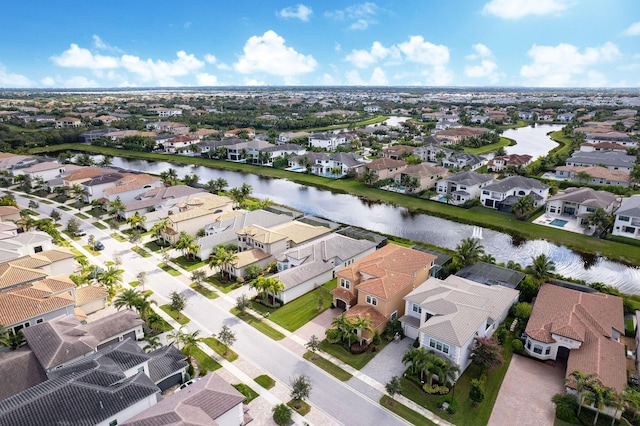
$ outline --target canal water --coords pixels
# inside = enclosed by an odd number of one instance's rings
[[[199,166],[182,166],[164,162],[153,162],[114,158],[113,166],[158,174],[170,168],[175,169],[180,177],[194,173],[198,175],[202,184],[212,179],[223,178],[227,180],[230,188],[246,183],[252,186],[254,196],[270,199],[274,202],[292,207],[308,214],[386,234],[393,235],[442,247],[453,249],[465,238],[472,236],[475,227],[423,214],[414,214],[404,208],[370,202],[353,195],[341,194],[301,185],[282,179],[265,178],[256,175],[220,170]],[[543,253],[555,261],[557,273],[589,282],[599,282],[617,287],[625,293],[640,294],[640,268],[626,265],[597,256],[577,253],[563,246],[559,246],[543,240],[523,240],[494,230],[483,229],[481,242],[486,252],[492,254],[498,262],[507,262],[511,260],[525,266],[529,265],[534,257]],[[523,153],[534,152],[529,149],[540,144],[541,138],[550,130],[550,125],[510,130],[508,136],[518,141]],[[556,144],[547,142],[546,149],[552,149]]]

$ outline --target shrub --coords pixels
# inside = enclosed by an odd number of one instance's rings
[[[187,373],[190,377],[194,377],[195,373],[195,370],[192,364],[189,364],[189,365],[186,371]]]
[[[523,342],[519,339],[513,339],[511,343],[513,352],[517,354],[522,355],[524,354],[524,346]]]
[[[375,347],[376,346],[381,344],[381,339],[379,334],[378,331],[375,331],[372,339],[372,343]]]
[[[292,409],[285,404],[279,404],[273,407],[273,419],[276,424],[280,426],[286,425],[291,421],[292,413]]]
[[[494,334],[494,335],[502,346],[505,342],[509,334],[509,332],[506,327],[505,323],[502,323],[497,329]]]
[[[419,338],[418,336],[413,343],[412,345],[414,348],[418,348],[420,347],[420,343]]]
[[[573,424],[580,424],[579,420],[577,419],[576,414],[578,409],[579,403],[576,396],[572,394],[556,394],[552,397],[552,401],[556,406],[556,417],[560,420]]]
[[[434,386],[430,386],[428,383],[423,386],[423,390],[428,394],[435,395],[445,395],[449,393],[449,388],[445,386],[440,386],[438,385]]]
[[[368,350],[368,346],[367,344],[353,343],[350,348],[350,352],[353,354],[360,354],[364,353]]]
[[[485,388],[486,376],[482,375],[480,379],[471,379],[471,388],[469,392],[469,398],[473,401],[474,405],[478,405],[484,400],[485,396]]]

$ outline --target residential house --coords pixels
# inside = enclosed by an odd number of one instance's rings
[[[374,252],[376,248],[376,242],[364,239],[358,240],[339,234],[334,233],[288,250],[276,257],[278,272],[274,277],[280,279],[284,286],[284,290],[276,296],[284,304],[289,302],[305,294],[335,277],[335,272]]]
[[[277,145],[278,144],[285,144],[289,143],[293,140],[300,138],[308,138],[311,134],[307,132],[282,132],[278,137]]]
[[[455,168],[472,170],[476,170],[481,167],[487,164],[487,159],[484,157],[469,153],[465,152],[456,152],[458,153],[453,153],[442,161],[442,165],[447,168]]]
[[[0,351],[0,379],[4,385],[0,387],[0,402],[12,396],[20,393],[47,380],[47,376],[33,353],[27,345],[12,351]]]
[[[241,140],[235,144],[227,146],[227,158],[229,161],[250,163],[254,164],[259,162],[261,150],[275,146],[269,142],[255,139],[250,141]]]
[[[574,114],[570,113],[560,113],[559,115],[558,113],[555,120],[561,122],[567,123],[571,122],[574,118]]]
[[[151,122],[146,124],[146,129],[151,130],[162,133],[166,133],[174,135],[184,135],[188,134],[190,129],[189,126],[184,123],[173,122],[169,121],[157,121],[155,122]]]
[[[579,370],[585,375],[596,374],[604,386],[611,387],[621,393],[627,386],[625,347],[620,340],[624,332],[623,300],[619,297],[600,293],[588,293],[545,283],[540,289],[534,304],[532,312],[525,331],[526,336],[525,349],[528,355],[541,360],[558,360],[566,364],[566,378],[574,371]],[[570,391],[576,392],[569,387]]]
[[[636,157],[628,155],[625,153],[614,151],[596,151],[592,152],[576,151],[566,161],[566,166],[602,166],[610,169],[631,172],[635,166],[636,161]]]
[[[199,188],[195,188],[185,185],[177,185],[168,187],[161,185],[144,191],[135,196],[134,200],[125,202],[125,209],[122,216],[126,219],[136,214],[145,215],[147,220],[142,225],[144,229],[149,229],[159,220],[166,218],[170,210],[179,211],[177,205],[187,201],[191,198],[206,196],[208,193]]]
[[[555,171],[555,178],[578,183],[597,185],[607,185],[629,187],[630,175],[627,171],[613,170],[599,166],[558,166]]]
[[[486,128],[472,127],[462,127],[458,128],[451,128],[444,130],[440,131],[436,134],[436,138],[442,141],[446,139],[450,144],[456,144],[464,139],[474,136],[479,136],[485,133],[491,132],[491,130]]]
[[[93,178],[103,175],[112,174],[116,170],[108,168],[86,167],[82,167],[79,169],[69,170],[69,165],[65,165],[67,170],[62,176],[62,186],[66,188],[71,188],[77,184],[81,184]]]
[[[82,121],[78,118],[74,117],[63,117],[61,118],[56,120],[55,123],[55,127],[58,128],[67,128],[71,127],[72,128],[79,127],[82,125]]]
[[[50,235],[41,231],[26,231],[28,232],[19,233],[15,235],[5,235],[5,238],[0,239],[0,249],[5,252],[13,254],[12,259],[22,256],[37,254],[54,248],[53,241]]]
[[[172,344],[170,344],[152,351],[147,354],[150,358],[148,362],[149,370],[149,377],[163,392],[170,388],[183,382],[188,365],[186,356]]]
[[[382,333],[389,321],[402,317],[405,313],[404,297],[428,278],[436,257],[435,255],[407,248],[393,244],[388,244],[380,249],[337,271],[336,276],[338,284],[336,288],[331,291],[334,305],[347,311],[347,317],[369,318],[372,322],[371,331]],[[372,337],[371,333],[358,330],[358,337],[369,341]]]
[[[16,167],[23,167],[27,166],[32,165],[38,162],[38,159],[34,157],[0,152],[0,170],[11,170]]]
[[[403,171],[394,175],[393,178],[396,185],[396,191],[399,188],[405,188],[401,191],[406,192],[406,188],[403,187],[403,183],[407,178],[416,179],[419,185],[413,192],[420,192],[428,189],[435,188],[437,181],[449,174],[448,170],[444,167],[434,166],[424,163],[413,165],[407,165]]]
[[[428,350],[432,350],[459,367],[458,378],[471,363],[471,355],[476,338],[491,337],[508,314],[510,307],[518,301],[519,291],[499,285],[489,286],[450,274],[444,281],[432,276],[404,297],[405,313],[400,319],[405,335],[412,339],[418,339],[421,346]]]
[[[626,153],[630,147],[622,145],[617,143],[611,142],[597,142],[595,143],[585,143],[581,144],[579,150],[583,152],[606,151],[615,151],[619,152]]]
[[[616,143],[616,144],[628,147],[637,147],[639,143],[635,140],[630,138],[628,134],[621,132],[605,132],[595,133],[597,132],[589,133],[584,140],[588,143],[594,144],[603,142]]]
[[[379,180],[388,179],[388,178],[392,179],[396,175],[403,172],[407,168],[407,163],[402,160],[395,160],[388,158],[380,158],[372,161],[364,165],[365,173],[369,171],[373,171],[376,175]]]
[[[269,146],[260,150],[260,152],[268,154],[269,158],[269,163],[271,163],[274,159],[287,157],[294,156],[304,155],[307,151],[305,147],[300,145],[287,143],[283,143],[281,144]]]
[[[89,203],[95,200],[101,200],[112,202],[118,198],[124,203],[133,201],[140,192],[155,187],[164,185],[159,177],[147,174],[129,173],[114,172],[97,176],[86,181],[81,184],[84,190],[81,196],[85,202]]]
[[[176,108],[167,108],[160,107],[156,108],[153,108],[150,110],[156,112],[158,116],[163,117],[167,117],[178,116],[182,115],[182,109]]]
[[[490,286],[499,285],[514,289],[518,287],[522,280],[526,277],[525,273],[489,263],[483,262],[478,262],[464,267],[458,271],[455,275],[481,284]]]
[[[255,138],[256,134],[255,129],[251,128],[236,128],[238,129],[229,130],[225,131],[223,135],[226,138],[237,138],[239,133],[242,132],[246,132],[249,138]]]
[[[585,224],[585,220],[589,215],[598,209],[602,209],[609,213],[613,213],[614,209],[618,206],[618,200],[616,195],[610,192],[604,191],[597,191],[588,187],[578,188],[572,187],[560,192],[548,199],[546,213],[555,216],[565,216],[573,218],[578,218],[580,224]]]
[[[177,204],[178,211],[168,216],[169,226],[162,234],[162,238],[173,244],[177,241],[181,232],[185,231],[188,235],[195,236],[199,230],[214,222],[222,213],[228,212],[233,209],[233,202],[229,197],[210,194],[199,197],[191,198],[184,202]]]
[[[632,195],[631,197],[623,198],[620,207],[615,212],[615,222],[614,222],[612,234],[626,237],[640,239],[640,195]]]
[[[155,425],[163,425],[178,424],[191,425],[244,426],[252,420],[243,403],[246,398],[236,389],[214,372],[203,377],[180,392],[162,400],[155,405],[129,419],[122,425],[131,426],[148,426],[151,422]]]
[[[483,206],[499,210],[509,212],[514,204],[521,198],[528,195],[532,196],[534,208],[545,204],[549,196],[549,192],[550,186],[542,183],[536,179],[524,177],[517,175],[507,177],[503,179],[492,183],[483,187],[481,192],[480,199]]]
[[[65,172],[66,166],[56,161],[46,161],[22,168],[14,168],[13,173],[14,177],[21,175],[24,175],[31,179],[32,184],[35,184],[38,179],[45,183],[59,177],[59,176]]]
[[[432,163],[441,164],[442,161],[452,155],[455,152],[451,149],[438,144],[429,143],[429,144],[415,148],[413,154],[417,157],[424,161]]]
[[[451,175],[440,180],[436,184],[436,192],[444,196],[452,196],[446,201],[458,205],[470,200],[480,198],[482,188],[494,182],[494,178],[490,175],[477,173],[472,171],[466,171]]]
[[[196,136],[183,135],[168,139],[164,144],[164,148],[165,152],[169,153],[173,153],[190,152],[194,150],[194,146],[200,142],[200,138]]]
[[[411,146],[403,145],[392,145],[391,147],[385,148],[381,151],[381,156],[384,158],[389,158],[395,160],[403,160],[402,156],[407,156],[413,154],[413,152],[416,148]]]
[[[346,135],[338,133],[312,133],[309,137],[309,146],[324,149],[330,151],[335,151],[339,145],[343,145],[347,143]]]
[[[525,155],[513,154],[508,154],[510,155],[498,156],[493,158],[487,162],[487,169],[490,171],[499,172],[505,170],[510,166],[518,168],[525,167],[531,163],[533,158],[531,155],[523,154]]]
[[[442,120],[443,121],[439,121],[435,124],[435,128],[437,132],[438,131],[450,129],[456,129],[464,127],[458,121]]]
[[[20,219],[20,209],[14,206],[0,206],[0,222],[5,222],[16,221]]]
[[[317,156],[315,162],[311,166],[311,173],[317,175],[326,177],[339,178],[351,173],[355,175],[361,173],[367,164],[363,161],[361,156],[355,153],[338,152],[333,154]]]

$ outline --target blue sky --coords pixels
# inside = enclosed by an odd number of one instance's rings
[[[296,2],[255,0],[251,1],[187,0],[179,2],[160,0],[65,1],[25,0],[4,3],[0,33],[0,88],[47,88],[265,85],[462,86],[593,87],[640,87],[640,0],[398,0],[359,2],[320,0]]]

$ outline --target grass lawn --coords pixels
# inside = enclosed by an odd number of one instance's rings
[[[99,229],[103,230],[107,229],[107,227],[101,223],[97,221],[93,222],[92,221],[92,225]]]
[[[347,381],[353,377],[350,373],[337,366],[325,358],[318,354],[314,354],[312,351],[308,351],[302,356],[307,360],[311,362],[328,373],[332,375],[341,381]]]
[[[311,408],[309,404],[304,401],[294,400],[290,400],[292,401],[287,402],[287,405],[295,411],[302,416],[304,416],[309,413]],[[297,409],[296,406],[300,406]]]
[[[154,324],[154,333],[151,335],[155,335],[174,330],[173,329],[173,327],[167,322],[162,318],[159,318],[158,322]]]
[[[409,422],[414,425],[420,426],[424,425],[431,426],[431,425],[435,426],[436,424],[431,421],[415,411],[396,401],[391,399],[388,395],[383,395],[379,402],[383,407],[392,412],[396,414]],[[394,405],[390,405],[391,402]]]
[[[180,324],[184,325],[190,322],[190,319],[184,315],[185,314],[180,313],[180,317],[178,319],[178,312],[172,310],[168,304],[164,304],[166,305],[161,305],[160,308],[162,310],[169,315]]]
[[[172,259],[173,262],[178,265],[184,269],[188,271],[191,271],[197,268],[208,265],[206,264],[208,263],[204,261],[200,261],[197,257],[194,261],[187,260],[184,256],[180,256],[180,257]]]
[[[505,361],[501,367],[487,373],[487,381],[485,386],[486,392],[484,401],[476,407],[473,406],[469,397],[469,392],[471,388],[471,379],[480,377],[480,369],[477,365],[473,364],[468,367],[456,383],[454,391],[458,407],[456,414],[450,414],[438,408],[437,403],[439,396],[426,394],[418,384],[401,376],[402,395],[453,423],[457,425],[482,426],[487,424],[500,388],[512,356],[510,339],[503,347],[502,354]]]
[[[70,211],[71,209],[65,206],[58,206],[57,208],[64,211]]]
[[[215,274],[208,277],[205,281],[213,286],[217,289],[226,294],[235,289],[243,285],[242,283],[238,283],[234,281],[227,281],[221,278],[219,274]]]
[[[120,242],[126,242],[127,240],[119,234],[116,232],[112,233],[111,232],[110,236]]]
[[[85,220],[90,218],[90,216],[88,216],[82,213],[76,213],[75,216],[81,219]]]
[[[201,349],[198,347],[193,347],[192,352],[192,356],[196,361],[200,369],[201,370],[205,369],[210,372],[210,371],[214,371],[222,367],[220,364],[208,355]]]
[[[129,285],[134,288],[138,286],[139,284],[139,282],[137,281],[131,281],[133,282],[129,282]]]
[[[246,399],[243,403],[248,404],[253,400],[259,396],[260,395],[247,385],[243,383],[239,383],[241,384],[232,384],[233,387],[245,396]]]
[[[473,148],[469,147],[465,147],[463,151],[476,155],[480,155],[488,153],[494,151],[499,148],[514,145],[517,143],[513,140],[505,137],[501,137],[498,143],[486,145],[481,147]]]
[[[191,283],[190,287],[202,295],[209,299],[214,299],[218,297],[218,294],[206,287],[200,284],[196,283]]]
[[[260,375],[253,380],[265,389],[271,389],[274,385],[275,387],[275,380],[269,376],[267,375]]]
[[[248,313],[242,314],[235,308],[231,308],[231,313],[247,323],[261,332],[274,340],[279,340],[284,339],[285,335],[281,333],[259,319]]]
[[[178,276],[182,274],[177,270],[170,266],[164,262],[162,262],[157,265],[159,268],[173,276]]]
[[[257,302],[252,302],[252,309],[264,314],[269,313],[269,319],[289,331],[293,332],[323,312],[330,307],[332,299],[330,290],[336,287],[336,279],[334,279],[302,296],[276,309],[269,308]],[[323,300],[321,311],[318,308],[318,301],[321,296]]]
[[[370,360],[374,358],[377,353],[389,343],[383,338],[381,343],[377,348],[377,352],[372,352],[371,349],[364,353],[355,355],[346,349],[340,344],[332,344],[323,339],[320,345],[320,349],[325,352],[339,359],[345,363],[358,370],[364,367]]]
[[[95,250],[89,245],[84,245],[83,248],[87,251],[94,256],[96,256],[100,255],[100,251],[96,250]]]
[[[148,249],[154,252],[159,252],[164,248],[168,246],[162,246],[158,245],[155,241],[150,241],[152,242],[145,243],[144,246]]]
[[[53,202],[48,200],[43,200],[45,199],[39,201],[39,202],[49,205],[53,204]]]
[[[141,256],[146,258],[151,256],[152,255],[145,250],[140,247],[136,246],[134,246],[130,249],[135,252]]]
[[[220,342],[220,341],[213,337],[209,337],[204,339],[203,338],[203,342],[217,353],[223,357],[228,361],[232,362],[238,359],[238,355],[231,349]]]

